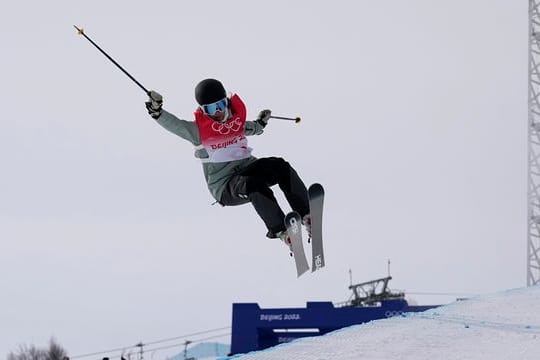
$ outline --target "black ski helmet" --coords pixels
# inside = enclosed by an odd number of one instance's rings
[[[221,82],[215,79],[205,79],[200,81],[195,88],[195,98],[199,105],[210,104],[218,101],[228,96],[224,87]]]

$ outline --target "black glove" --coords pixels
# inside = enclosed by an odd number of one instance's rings
[[[149,92],[149,101],[145,102],[145,104],[149,114],[155,119],[159,118],[161,114],[162,107],[163,103],[163,99],[162,95],[153,90]]]
[[[260,112],[256,121],[264,128],[268,123],[269,118],[270,120],[271,114],[271,110],[266,109],[261,111]]]

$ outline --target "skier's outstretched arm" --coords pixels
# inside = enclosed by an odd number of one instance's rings
[[[179,136],[195,145],[200,145],[200,138],[197,126],[193,121],[184,120],[177,118],[174,114],[170,113],[162,108],[163,103],[163,99],[161,95],[155,91],[149,91],[149,101],[145,102],[146,107],[150,115],[155,119],[157,123],[170,132]]]
[[[271,110],[261,110],[256,120],[252,121],[246,121],[245,126],[245,132],[246,136],[255,135],[259,135],[263,133],[264,129],[268,123],[271,115]]]

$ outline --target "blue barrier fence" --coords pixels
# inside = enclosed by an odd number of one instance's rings
[[[284,308],[262,309],[255,303],[233,303],[231,346],[231,353],[236,354],[259,350],[307,336],[317,336],[349,326],[400,315],[406,312],[420,312],[439,305],[417,306],[409,306],[405,299],[382,300],[379,306],[359,307],[336,307],[330,302],[307,302],[306,308]]]

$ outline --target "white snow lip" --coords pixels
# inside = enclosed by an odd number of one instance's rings
[[[496,359],[514,359],[518,360],[537,359],[540,346],[540,285],[531,287],[514,289],[494,294],[483,295],[425,311],[421,313],[408,313],[401,316],[349,327],[321,336],[301,339],[261,351],[236,355],[228,359],[257,360],[281,360],[285,359],[306,360],[321,360],[325,359],[340,360],[375,359],[395,360],[400,359],[430,360],[437,359]]]

